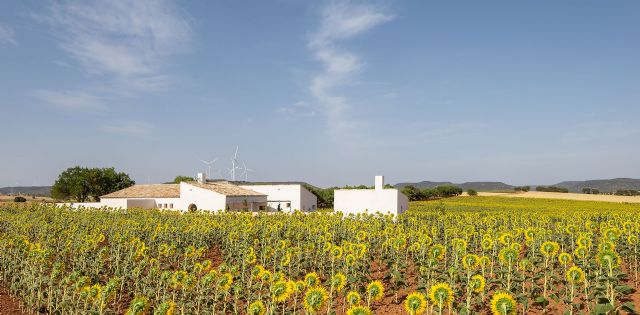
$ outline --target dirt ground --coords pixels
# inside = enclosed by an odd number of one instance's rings
[[[575,193],[562,193],[546,192],[530,191],[528,192],[497,193],[491,192],[479,192],[478,195],[483,196],[517,197],[526,198],[563,199],[585,201],[601,201],[608,202],[631,203],[640,203],[640,196],[627,196],[605,195],[595,195]]]
[[[21,310],[19,300],[13,297],[8,294],[9,292],[5,289],[0,287],[0,315],[25,315],[29,314]]]

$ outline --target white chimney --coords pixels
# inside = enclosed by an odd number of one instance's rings
[[[205,183],[206,181],[206,175],[203,173],[197,173],[197,181],[200,183]]]
[[[375,176],[375,190],[382,190],[384,187],[384,176],[378,175],[380,176]]]

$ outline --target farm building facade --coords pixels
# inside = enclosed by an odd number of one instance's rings
[[[405,212],[408,208],[409,199],[397,189],[388,188],[384,188],[384,176],[375,176],[375,189],[338,189],[334,191],[334,210],[348,214],[367,213],[372,214],[378,212],[388,214],[398,215]]]
[[[292,212],[295,210],[305,211],[306,212],[315,211],[317,206],[317,197],[303,186],[301,184],[279,183],[281,184],[276,183],[272,184],[250,184],[240,185],[240,187],[266,194],[268,198],[267,206],[270,211],[277,211]]]
[[[317,198],[300,184],[261,185],[246,185],[240,186],[224,181],[207,181],[201,177],[199,181],[182,182],[178,184],[161,184],[135,185],[100,197],[100,202],[65,204],[74,207],[107,207],[128,209],[128,208],[185,210],[194,209],[219,211],[217,210],[240,211],[275,211],[279,210],[289,212],[294,210],[309,211],[315,211],[317,206]]]

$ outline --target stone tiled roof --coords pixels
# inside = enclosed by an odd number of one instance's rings
[[[219,193],[223,195],[230,196],[266,196],[266,195],[255,191],[240,187],[224,181],[203,183],[193,181],[185,183],[193,186],[205,189]]]
[[[180,198],[180,184],[151,184],[149,185],[136,185],[108,194],[100,197],[102,198]]]

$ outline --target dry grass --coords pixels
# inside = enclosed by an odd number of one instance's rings
[[[507,193],[485,192],[479,192],[478,195],[483,196],[515,197],[530,198],[559,199],[571,200],[590,201],[618,202],[621,203],[640,203],[640,196],[626,196],[604,195],[595,195],[575,193],[564,193],[546,192],[531,191],[527,192],[513,192]]]
[[[34,199],[30,196],[22,196],[26,198],[27,202],[54,202],[54,199],[52,199],[48,197],[41,197],[39,196]],[[0,202],[13,202],[15,197],[16,196],[8,195],[0,195]]]

